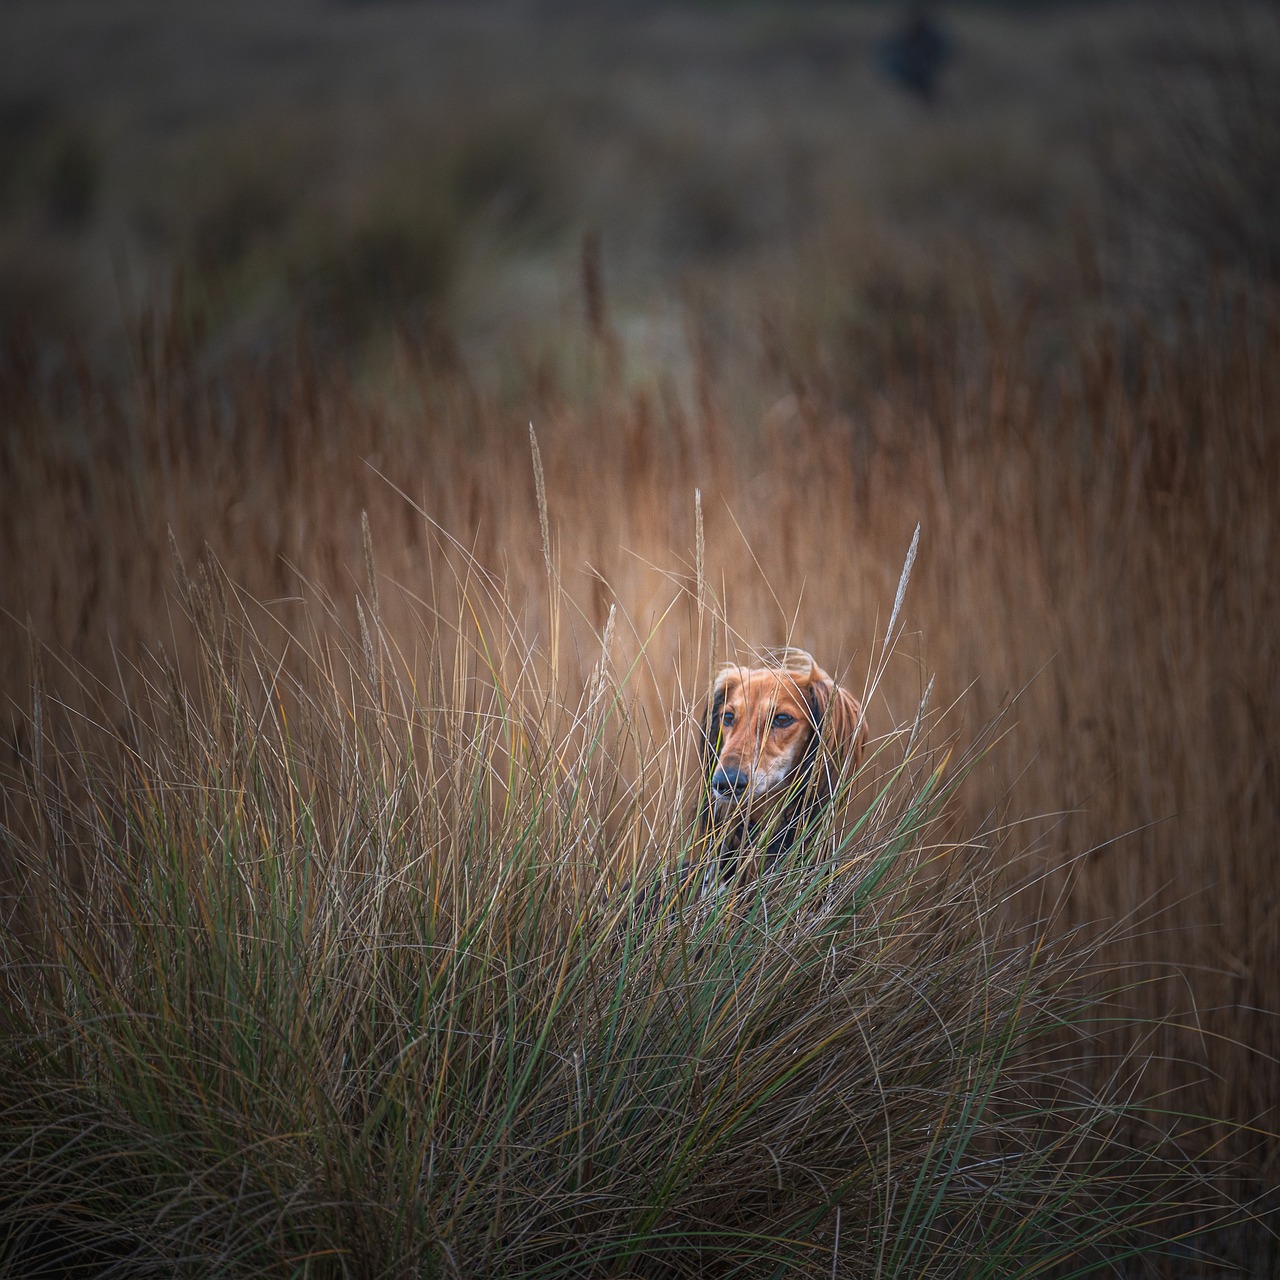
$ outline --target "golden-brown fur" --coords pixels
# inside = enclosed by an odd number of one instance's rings
[[[697,821],[721,874],[728,874],[747,853],[760,854],[766,866],[791,845],[815,806],[832,797],[841,776],[859,766],[868,737],[859,702],[831,678],[805,650],[789,648],[767,656],[765,666],[749,668],[731,664],[720,668],[701,727],[704,790]]]

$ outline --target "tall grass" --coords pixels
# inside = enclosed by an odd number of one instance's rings
[[[297,788],[327,785],[333,828],[395,812],[424,822],[442,798],[501,825],[539,793],[557,814],[575,794],[591,821],[562,820],[613,865],[665,861],[678,845],[660,834],[688,794],[690,763],[666,743],[673,714],[699,700],[711,660],[799,642],[856,690],[880,673],[867,710],[873,736],[908,733],[930,680],[963,752],[1003,713],[1003,731],[947,800],[955,834],[1016,830],[995,856],[1021,890],[998,893],[1001,921],[1027,946],[1051,917],[1055,935],[1094,936],[1115,979],[1087,1012],[1095,1051],[1066,1054],[1059,1064],[1084,1094],[1106,1095],[1118,1061],[1134,1072],[1133,1095],[1223,1122],[1203,1136],[1219,1191],[1273,1215],[1280,1081],[1280,922],[1275,873],[1280,707],[1275,517],[1280,486],[1280,327],[1273,298],[1256,292],[1150,327],[1128,320],[1064,353],[1035,311],[931,314],[877,344],[854,323],[783,324],[799,305],[766,298],[766,350],[718,342],[709,320],[691,314],[687,375],[632,366],[612,332],[565,336],[557,358],[514,358],[500,379],[480,378],[447,340],[404,335],[392,368],[363,382],[334,353],[306,345],[277,360],[220,359],[202,341],[182,301],[140,329],[129,376],[110,378],[16,341],[0,363],[2,608],[0,683],[9,701],[5,827],[19,831],[25,764],[54,749],[46,728],[60,702],[87,715],[82,771],[115,776],[146,706],[158,714],[154,652],[168,652],[179,688],[200,689],[229,652],[250,652],[222,620],[191,626],[173,609],[170,538],[184,562],[217,565],[246,595],[259,690],[242,725],[288,727],[299,752]],[[451,763],[470,734],[492,745],[493,769],[473,763],[400,808],[359,788],[407,788],[438,740]],[[372,687],[400,736],[358,724],[382,754],[359,770],[351,715],[302,709],[336,680],[350,703]],[[897,644],[882,662],[878,644],[915,523],[922,540]],[[1275,1237],[1262,1226],[1241,1251],[1265,1275]],[[6,861],[6,920],[28,884]],[[528,436],[535,419],[545,503],[540,507]],[[213,718],[221,742],[244,745],[234,720]],[[372,686],[366,668],[393,661],[397,680]],[[1130,1147],[1147,1140],[1139,1111],[1128,1109]],[[210,770],[220,754],[188,745],[185,756]],[[52,825],[32,847],[56,848],[66,837]],[[608,665],[592,675],[612,616]],[[377,600],[369,587],[369,546],[377,549]],[[282,700],[266,715],[267,671]],[[589,782],[563,789],[573,760]],[[570,707],[586,716],[566,747]],[[53,757],[75,777],[65,738]],[[549,562],[559,611],[546,607]],[[539,770],[516,786],[526,758]]]
[[[0,1232],[10,1273],[375,1276],[1019,1275],[1103,1272],[1192,1228],[1209,1195],[1168,1140],[1204,1144],[1194,1125],[1131,1107],[1124,1062],[1087,1090],[1074,1079],[1091,954],[1011,929],[991,851],[1000,833],[967,828],[957,805],[982,752],[960,752],[929,715],[881,741],[874,763],[846,782],[840,803],[772,870],[700,895],[687,700],[706,667],[713,609],[700,579],[690,618],[660,623],[625,669],[616,666],[616,611],[577,682],[568,681],[508,609],[509,592],[454,546],[439,557],[455,574],[418,606],[418,627],[390,632],[366,525],[366,578],[350,634],[317,620],[282,645],[261,637],[261,609],[236,595],[210,560],[179,577],[198,656],[185,674],[167,659],[148,662],[133,694],[69,706],[37,683],[20,777],[7,778],[4,841],[10,880],[0,1012]],[[687,660],[657,719],[646,719],[634,686],[670,628],[684,629]],[[550,635],[565,603],[552,585]]]

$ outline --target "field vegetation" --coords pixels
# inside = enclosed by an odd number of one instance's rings
[[[129,98],[116,71],[156,56],[137,13],[60,6],[48,29],[5,15],[61,96],[14,99],[0,199],[0,269],[10,281],[0,371],[0,692],[3,698],[0,1272],[16,1275],[751,1275],[1274,1274],[1280,1209],[1280,654],[1280,300],[1266,191],[1279,28],[1266,5],[1155,28],[1142,8],[957,13],[955,64],[933,109],[900,99],[874,76],[878,7],[646,6],[624,20],[539,20],[526,6],[383,6],[173,17],[168,37],[239,64]],[[715,663],[799,643],[866,701],[872,758],[785,864],[709,899],[696,894],[694,721]],[[75,33],[100,54],[71,85],[48,50]],[[480,57],[471,86],[445,74],[460,49]]]

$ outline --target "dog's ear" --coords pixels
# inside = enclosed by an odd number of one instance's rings
[[[705,781],[719,753],[720,745],[720,718],[730,686],[736,678],[736,668],[727,665],[718,673],[710,695],[698,718],[696,741]]]
[[[823,745],[840,768],[856,769],[861,763],[868,739],[868,733],[860,704],[852,694],[836,684],[834,680],[815,664],[810,686],[810,696],[815,710]]]

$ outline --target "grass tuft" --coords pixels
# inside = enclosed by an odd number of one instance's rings
[[[929,733],[892,737],[778,865],[700,894],[681,695],[666,703],[668,727],[654,733],[608,662],[615,620],[579,699],[502,607],[501,590],[463,555],[447,614],[444,591],[422,613],[423,652],[407,663],[381,624],[367,521],[363,523],[370,595],[358,603],[359,637],[296,634],[284,656],[255,633],[254,610],[207,560],[181,581],[202,657],[193,675],[157,662],[143,697],[84,713],[34,690],[32,744],[3,835],[16,886],[3,939],[0,1230],[13,1269],[102,1266],[119,1274],[379,1276],[1014,1275],[1090,1273],[1179,1232],[1189,1216],[1187,1169],[1168,1154],[1179,1118],[1156,1130],[1121,1087],[1085,1092],[1073,1080],[1089,955],[1008,927],[986,833],[956,831],[956,795],[982,753],[928,745]]]

